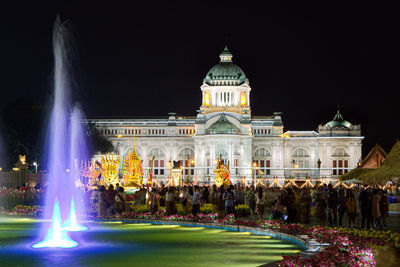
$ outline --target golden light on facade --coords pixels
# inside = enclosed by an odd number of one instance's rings
[[[205,106],[209,106],[210,102],[209,104],[209,94],[210,93],[206,92],[204,94],[204,104]]]
[[[247,104],[246,94],[245,93],[241,93],[241,106],[246,106]]]
[[[117,137],[120,138],[124,136],[122,134],[118,134]]]
[[[26,155],[19,155],[19,160],[23,165],[26,164]]]

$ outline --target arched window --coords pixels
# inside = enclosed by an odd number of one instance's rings
[[[299,148],[294,151],[293,156],[292,154],[293,160],[292,159],[293,166],[291,167],[298,168],[310,168],[310,158],[309,160],[310,155],[309,155],[308,151],[302,148]]]
[[[309,157],[309,153],[304,149],[302,148],[298,148],[300,149],[296,149],[293,154],[293,157]]]
[[[193,149],[189,148],[185,148],[181,150],[179,154],[179,158],[181,163],[181,166],[183,166],[183,169],[184,175],[189,175],[194,175],[194,153]]]
[[[149,167],[151,164],[151,160],[154,155],[153,170],[153,174],[156,175],[164,175],[165,171],[163,170],[165,169],[164,164],[164,159],[165,155],[163,151],[159,148],[152,148],[149,153],[148,155],[149,157]]]
[[[270,171],[271,165],[271,154],[269,150],[264,148],[257,148],[253,153],[253,167],[256,175],[259,176],[263,176],[272,174],[271,173],[271,169]]]
[[[157,158],[164,157],[165,154],[164,153],[160,148],[152,148],[150,151],[148,156],[151,157],[155,156],[153,157]]]
[[[270,150],[268,150],[264,148],[259,148],[255,150],[253,154],[254,157],[270,157],[271,155],[269,151]]]
[[[334,154],[333,152],[332,157],[347,157],[349,156],[345,149],[343,148],[337,148],[334,150]]]
[[[332,160],[332,175],[336,176],[337,175],[342,175],[348,172],[349,164],[349,155],[346,150],[345,148],[336,148],[332,154],[331,156]]]
[[[179,154],[179,157],[187,158],[190,157],[188,158],[193,158],[194,156],[194,154],[193,149],[189,148],[185,148],[181,150]]]

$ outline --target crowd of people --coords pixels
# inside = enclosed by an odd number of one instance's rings
[[[92,192],[90,198],[97,217],[106,217],[129,211],[130,205],[148,205],[149,209],[152,214],[156,213],[160,207],[165,207],[167,215],[177,214],[176,204],[180,202],[185,213],[196,215],[204,203],[211,203],[214,211],[221,217],[231,214],[235,214],[235,205],[248,205],[250,212],[250,217],[254,219],[271,219],[284,220],[290,223],[298,222],[307,224],[311,222],[311,218],[314,217],[314,223],[321,225],[338,226],[344,226],[344,217],[346,213],[348,221],[347,226],[356,227],[355,219],[360,213],[361,217],[361,228],[381,228],[386,226],[389,207],[388,193],[378,188],[371,188],[366,186],[358,188],[334,188],[332,184],[316,186],[310,189],[297,187],[275,188],[249,186],[245,187],[238,185],[226,187],[206,186],[165,187],[162,183],[159,187],[141,188],[133,194],[128,195],[124,193],[124,188],[118,185],[114,188],[111,184],[108,188],[102,186]]]

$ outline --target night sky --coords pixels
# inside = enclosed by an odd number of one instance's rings
[[[127,4],[119,4],[115,1],[84,3],[74,3],[70,1],[29,1],[31,4],[6,5],[2,3],[0,21],[0,61],[1,93],[0,110],[20,97],[26,97],[45,104],[51,96],[52,53],[51,42],[52,25],[57,15],[63,20],[70,20],[76,44],[76,51],[79,56],[78,73],[83,106],[88,117],[111,116],[166,116],[168,112],[174,111],[181,115],[194,115],[201,104],[200,86],[208,70],[220,60],[218,56],[226,44],[233,55],[233,61],[243,69],[249,79],[251,88],[251,106],[253,115],[270,115],[275,111],[282,111],[286,130],[316,130],[318,124],[328,122],[335,115],[338,105],[344,118],[354,124],[361,124],[364,137],[363,156],[378,142],[388,151],[399,136],[400,129],[398,96],[399,84],[400,49],[398,11],[395,7],[378,2],[368,6],[365,1],[328,1],[305,2],[299,1],[258,1],[267,3],[250,5],[245,1],[194,1],[178,2],[131,1]]]

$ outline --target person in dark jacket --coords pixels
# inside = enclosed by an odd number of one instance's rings
[[[346,211],[346,198],[345,193],[343,188],[342,187],[339,191],[338,201],[339,207],[338,206],[339,218],[339,226],[342,227],[342,223],[344,214]]]
[[[328,187],[327,208],[328,206],[328,220],[329,226],[334,227],[337,225],[337,213],[338,199],[338,195],[336,191],[333,187],[332,184],[329,184]]]
[[[372,194],[370,190],[368,190],[367,185],[364,185],[364,189],[362,191],[359,196],[359,202],[361,214],[361,228],[365,228],[365,221],[367,224],[367,229],[370,229],[372,218],[371,209],[372,209],[371,205],[372,200],[371,198]]]

